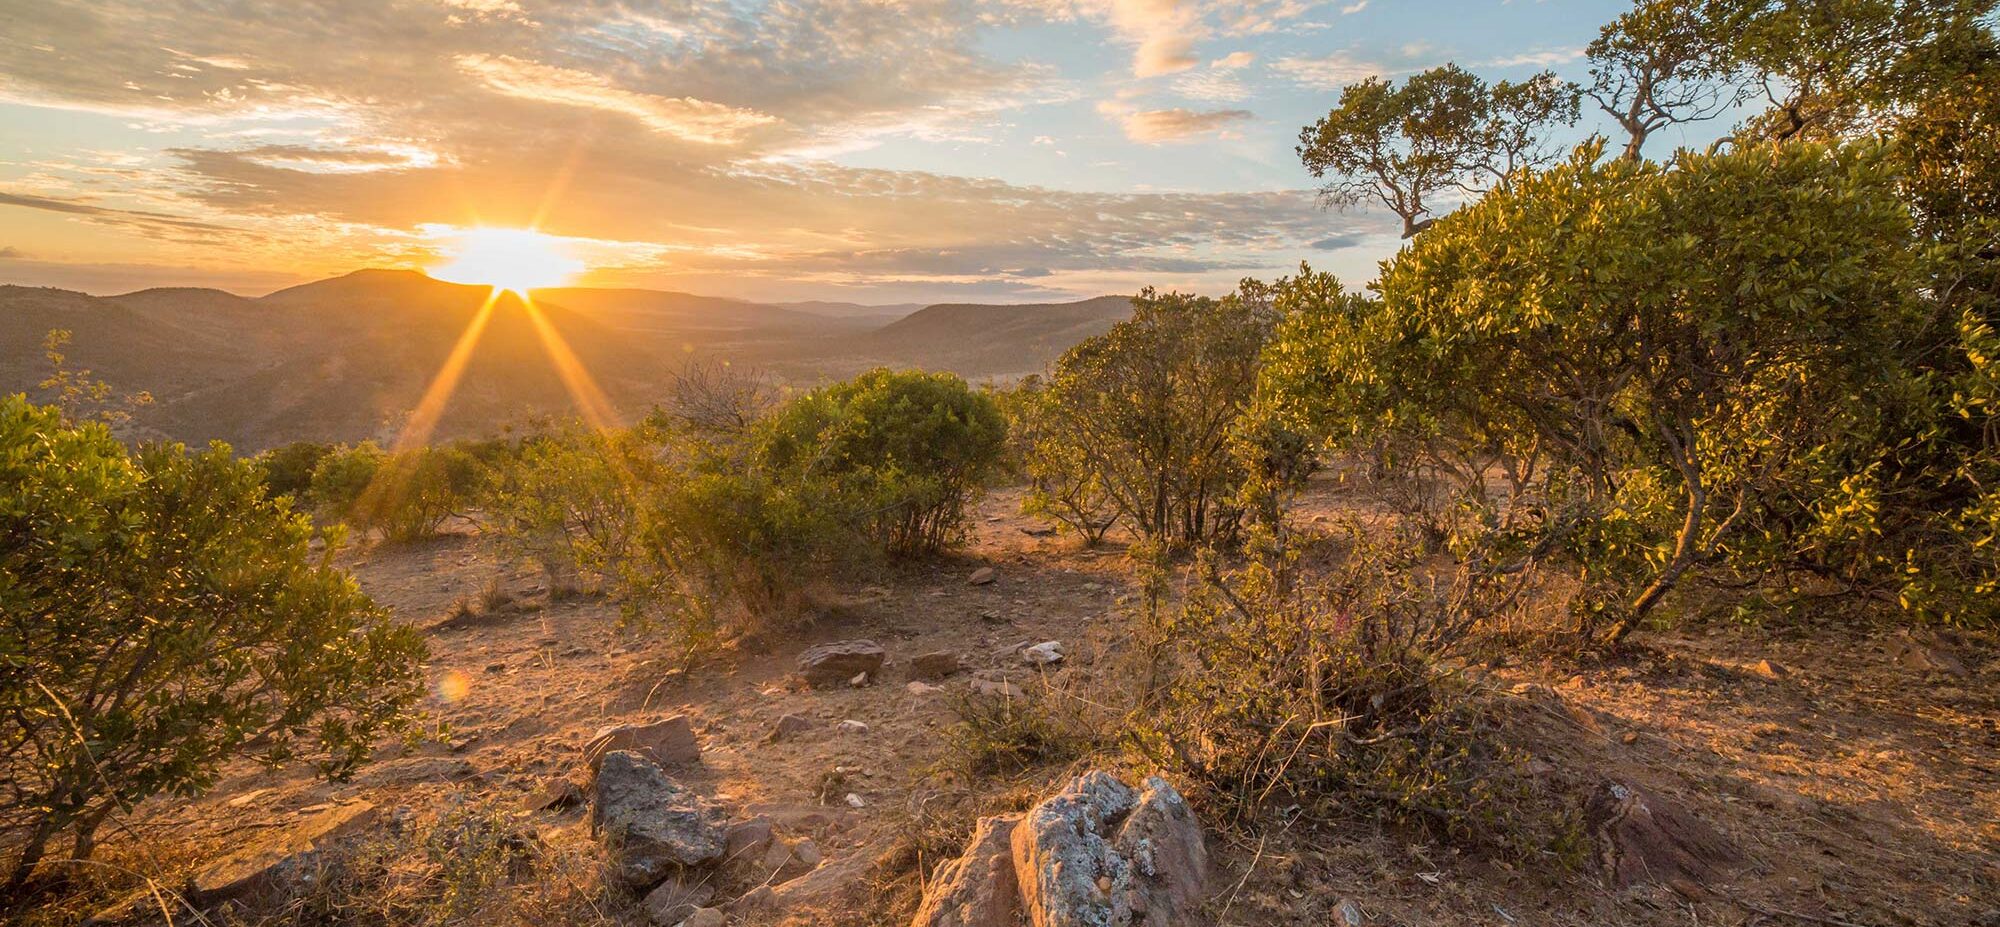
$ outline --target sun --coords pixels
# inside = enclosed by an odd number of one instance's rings
[[[491,286],[525,295],[529,290],[563,285],[585,268],[584,262],[572,255],[566,240],[528,229],[474,228],[460,231],[448,237],[447,262],[429,269],[430,276],[450,282]]]

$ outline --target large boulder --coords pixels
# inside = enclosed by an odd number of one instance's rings
[[[604,755],[596,781],[591,827],[610,850],[613,874],[618,882],[636,890],[650,888],[682,869],[719,861],[726,849],[725,819],[722,811],[670,779],[657,764],[637,752],[618,750]]]
[[[1038,927],[1193,927],[1206,922],[1198,910],[1206,893],[1208,860],[1199,825],[1184,799],[1164,780],[1150,777],[1139,792],[1108,773],[1096,771],[1077,778],[1023,815],[982,819],[963,856],[939,869],[911,927],[1005,927],[1022,922]]]
[[[872,678],[880,673],[886,657],[884,649],[872,640],[859,639],[819,644],[808,648],[799,655],[797,662],[798,670],[808,684],[815,686],[837,685],[863,674]]]
[[[1586,802],[1584,824],[1595,840],[1605,879],[1619,889],[1646,882],[1669,884],[1680,881],[1702,886],[1741,863],[1741,853],[1723,835],[1676,804],[1624,782],[1610,780],[1602,783]]]
[[[1015,927],[1020,904],[1012,853],[1012,837],[1023,816],[1016,815],[981,818],[963,855],[939,868],[921,907],[912,922],[912,927]]]
[[[1138,793],[1109,773],[1094,771],[1072,780],[1064,790],[1031,809],[1012,837],[1013,857],[1025,911],[1034,927],[1104,927],[1130,923],[1131,911],[1120,904],[1132,874],[1129,862],[1115,851],[1110,838],[1113,828],[1137,805]]]
[[[599,729],[585,747],[585,760],[594,772],[611,751],[631,751],[641,754],[662,767],[700,763],[701,749],[690,719],[684,715],[675,715],[654,722],[608,726]]]

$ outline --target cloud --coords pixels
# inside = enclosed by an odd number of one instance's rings
[[[1197,7],[1192,0],[1110,0],[1109,17],[1114,28],[1129,41],[1136,44],[1133,62],[1133,75],[1143,78],[1178,72],[1194,67],[1200,61],[1193,53],[1194,44],[1204,33]]]
[[[482,79],[491,88],[514,97],[553,104],[598,109],[634,117],[657,132],[705,144],[734,144],[750,130],[777,122],[774,116],[688,97],[673,98],[635,92],[616,87],[606,79],[584,71],[545,65],[504,56],[464,55],[456,59],[460,68]]]
[[[80,216],[93,221],[151,229],[165,229],[202,233],[226,231],[225,226],[152,212],[105,207],[78,200],[0,192],[0,206],[12,206]]]
[[[18,248],[11,246],[0,246],[0,260],[18,260],[26,257],[25,253]]]
[[[1288,57],[1274,62],[1273,68],[1301,85],[1317,89],[1332,90],[1373,77],[1397,73],[1392,69],[1377,61],[1361,58],[1349,51],[1337,51],[1327,55],[1316,57]]]
[[[1343,234],[1324,238],[1311,242],[1309,246],[1314,250],[1329,251],[1335,251],[1358,247],[1365,241],[1365,237],[1359,234]]]
[[[1209,67],[1213,69],[1226,71],[1237,70],[1247,67],[1256,60],[1256,56],[1253,52],[1239,50],[1228,55],[1210,62]]]
[[[1102,104],[1099,111],[1118,120],[1128,138],[1134,141],[1150,144],[1186,140],[1193,137],[1222,131],[1235,124],[1253,119],[1255,115],[1247,110],[1235,109],[1199,111],[1181,108],[1143,110],[1126,108],[1119,104]]]
[[[1540,68],[1548,68],[1581,60],[1587,54],[1583,48],[1538,50],[1494,59],[1486,62],[1487,66],[1496,67],[1506,67],[1529,66]]]

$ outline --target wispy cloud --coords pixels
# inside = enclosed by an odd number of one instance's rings
[[[656,131],[698,143],[731,144],[740,141],[747,131],[778,121],[771,115],[687,97],[664,97],[621,89],[604,78],[588,72],[540,64],[504,56],[466,55],[456,58],[458,65],[501,93],[528,100],[602,110],[634,117]]]
[[[1100,104],[1100,110],[1120,123],[1127,137],[1136,142],[1152,144],[1185,140],[1224,131],[1234,125],[1254,119],[1254,113],[1240,109],[1228,109],[1200,111],[1183,108],[1151,109],[1128,108],[1116,103]]]

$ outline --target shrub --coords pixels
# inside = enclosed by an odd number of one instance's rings
[[[1907,209],[1898,200],[1885,152],[1877,145],[1750,147],[1715,156],[1684,153],[1670,166],[1599,160],[1601,148],[1588,145],[1566,164],[1499,192],[1442,220],[1383,269],[1379,303],[1328,311],[1345,319],[1322,329],[1335,337],[1288,350],[1294,357],[1323,357],[1323,368],[1287,376],[1327,385],[1325,429],[1355,448],[1383,448],[1425,461],[1454,477],[1475,526],[1561,532],[1587,584],[1582,624],[1617,639],[1649,613],[1688,572],[1752,551],[1767,531],[1780,547],[1791,544],[1828,486],[1837,485],[1855,450],[1880,441],[1888,409],[1919,392],[1895,353],[1922,325]],[[1514,476],[1504,519],[1489,492],[1496,469]]]
[[[1010,394],[1006,407],[1009,415],[1009,439],[1015,450],[1015,458],[1029,485],[1023,500],[1023,513],[1049,519],[1080,536],[1088,546],[1096,546],[1122,517],[1097,470],[1090,467],[1082,449],[1062,440],[1053,425],[1055,414],[1046,385],[1039,377],[1031,377]]]
[[[1230,445],[1239,418],[1253,398],[1259,354],[1274,321],[1266,289],[1248,283],[1240,293],[1221,299],[1146,291],[1134,300],[1134,317],[1072,348],[1059,361],[1033,414],[1037,438],[1029,452],[1028,469],[1041,488],[1036,504],[1081,522],[1096,522],[1099,516],[1078,517],[1064,511],[1099,512],[1098,493],[1142,536],[1180,547],[1233,538],[1242,518],[1238,497],[1247,473]],[[1057,502],[1059,496],[1073,496],[1075,504]]]
[[[211,785],[224,761],[251,751],[267,761],[308,754],[325,774],[341,775],[363,760],[377,735],[407,722],[420,689],[421,637],[392,623],[346,575],[309,553],[310,523],[266,496],[258,468],[219,445],[195,454],[178,445],[149,445],[129,454],[101,424],[67,425],[56,412],[14,396],[0,400],[0,774],[0,827],[17,849],[10,884],[22,885],[54,839],[68,831],[78,858],[89,856],[97,828],[110,813],[156,794],[192,795]]]
[[[631,432],[600,432],[572,426],[526,440],[500,471],[486,513],[511,550],[534,560],[545,570],[552,588],[576,589],[611,578],[631,554],[652,482],[657,479],[651,464],[652,448]]]
[[[301,441],[268,450],[253,458],[270,496],[289,496],[302,503],[308,501],[316,470],[321,462],[335,451],[332,445]]]
[[[389,541],[412,541],[434,536],[448,518],[466,513],[479,499],[490,481],[487,468],[475,457],[460,446],[429,446],[387,453],[369,441],[356,446],[340,448],[325,456],[313,472],[313,494],[325,508],[357,529],[378,531]]]
[[[1001,459],[1007,426],[993,398],[970,388],[954,374],[878,369],[798,398],[777,411],[761,430],[757,458],[778,479],[801,485],[818,484],[826,488],[831,502],[887,552],[898,554],[932,553],[957,540],[963,530],[965,508]]]
[[[1405,534],[1371,542],[1357,530],[1354,550],[1324,582],[1303,583],[1281,562],[1255,561],[1232,576],[1218,575],[1212,564],[1159,632],[1173,650],[1154,709],[1137,713],[1134,740],[1148,759],[1175,771],[1200,800],[1233,818],[1250,819],[1272,799],[1301,803],[1309,814],[1374,817],[1425,831],[1439,838],[1532,859],[1549,849],[1571,858],[1580,850],[1573,827],[1551,799],[1539,795],[1520,768],[1523,757],[1493,739],[1481,705],[1456,669],[1473,629],[1513,607],[1535,574],[1484,568],[1435,577],[1421,563],[1421,545]]]

